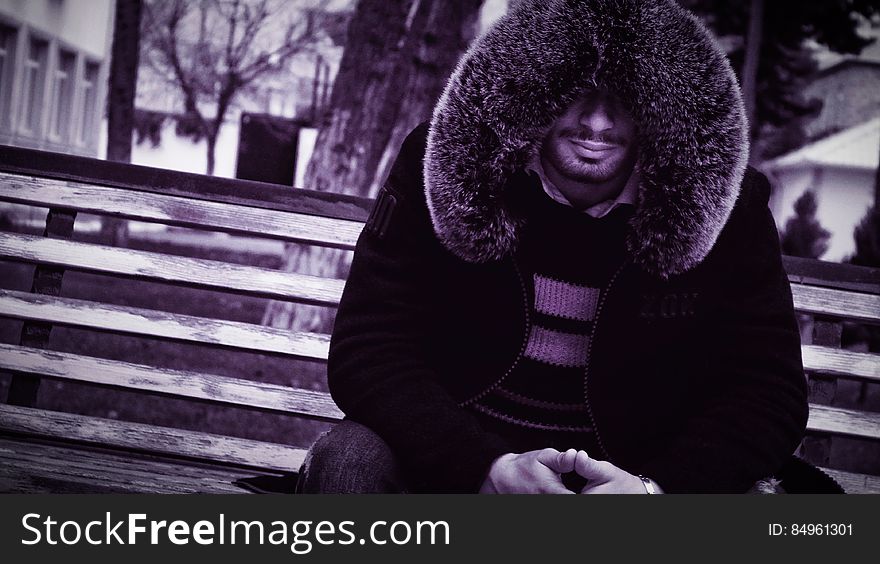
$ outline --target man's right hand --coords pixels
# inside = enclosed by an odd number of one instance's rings
[[[546,448],[541,450],[531,451],[519,454],[505,454],[496,459],[491,466],[488,474],[478,493],[505,494],[509,493],[532,494],[575,494],[563,485],[560,475],[574,470],[577,451],[572,449],[562,452],[552,448]]]

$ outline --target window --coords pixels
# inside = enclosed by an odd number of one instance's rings
[[[11,121],[10,105],[11,101],[11,93],[14,75],[15,55],[15,49],[17,37],[17,30],[6,26],[0,25],[0,124],[8,127]]]
[[[48,54],[48,42],[33,38],[29,41],[29,47],[24,66],[23,87],[23,105],[21,115],[20,128],[22,132],[33,134],[39,133],[42,115],[42,109]]]
[[[75,74],[76,57],[73,53],[61,50],[59,54],[58,65],[54,73],[54,79],[52,83],[52,92],[49,137],[57,141],[66,141],[68,138],[71,119],[71,108],[73,93],[73,85]]]
[[[98,127],[96,120],[97,88],[98,82],[99,64],[92,62],[87,62],[85,66],[82,88],[82,105],[81,120],[79,131],[80,142],[85,145],[90,145],[96,135]]]

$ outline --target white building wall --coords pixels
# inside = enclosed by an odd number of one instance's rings
[[[207,166],[207,142],[203,139],[195,144],[191,138],[176,136],[174,120],[168,119],[163,125],[160,145],[154,148],[148,139],[138,145],[136,133],[132,136],[132,164],[200,174],[205,174]],[[234,178],[235,174],[239,128],[237,123],[226,122],[221,128],[216,147],[214,176]],[[99,145],[100,149],[99,158],[106,158],[107,142],[107,119],[102,122]]]
[[[205,174],[207,166],[207,143],[203,140],[195,144],[190,138],[178,137],[175,131],[175,121],[168,119],[163,126],[160,145],[154,148],[148,139],[141,144],[137,143],[136,132],[133,136],[132,145],[132,164],[199,174]],[[214,177],[235,178],[239,135],[239,122],[228,121],[222,126],[216,147]],[[312,128],[301,128],[299,137],[297,155],[297,167],[294,178],[294,185],[302,188],[305,170],[312,153],[318,132]],[[100,149],[99,158],[106,158],[107,134],[107,119],[102,122],[100,137]]]
[[[874,171],[850,168],[815,168],[799,167],[776,171],[771,173],[775,189],[770,205],[780,232],[784,229],[786,223],[794,214],[794,202],[808,189],[813,190],[816,195],[818,206],[816,217],[821,225],[831,233],[828,250],[820,259],[839,262],[851,256],[855,251],[853,231],[873,203]]]
[[[108,40],[112,40],[112,19],[116,0],[0,0],[0,14],[9,15],[33,28],[84,51],[96,59],[103,59],[107,50]]]
[[[0,78],[0,107],[4,115],[0,116],[0,143],[44,150],[93,156],[98,154],[98,132],[105,105],[115,4],[114,0],[0,0],[0,25],[14,30],[15,38],[4,59],[3,72]],[[28,54],[33,39],[47,43],[46,57],[39,66],[40,83],[38,98],[26,79]],[[72,86],[68,94],[61,96],[62,89],[57,87],[56,73],[60,68],[61,52],[73,55],[75,64],[67,79]],[[51,130],[53,111],[64,121],[61,135],[53,135]],[[36,116],[33,126],[22,116]],[[89,68],[96,69],[96,76],[89,77]],[[61,100],[57,108],[53,110],[55,100]],[[32,105],[31,98],[39,101]],[[90,80],[91,88],[85,86]]]

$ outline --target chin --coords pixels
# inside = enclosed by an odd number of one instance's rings
[[[580,182],[589,183],[599,183],[609,181],[619,176],[622,172],[624,168],[621,162],[615,160],[615,162],[595,162],[587,163],[579,159],[574,162],[566,162],[564,166],[558,169],[563,175]]]

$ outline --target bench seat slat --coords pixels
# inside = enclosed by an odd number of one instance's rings
[[[295,472],[304,458],[305,453],[302,449],[276,444],[153,426],[0,404],[0,429],[47,438],[71,440],[112,447],[159,453],[258,468]],[[809,430],[876,438],[880,438],[880,423],[876,417],[870,422],[864,422],[865,414],[824,406],[811,405]],[[852,433],[854,427],[848,426],[842,431],[834,428],[835,424],[845,420],[851,425],[854,418],[863,425],[860,433]]]
[[[319,305],[337,306],[342,293],[344,280],[318,277],[205,259],[177,256],[27,235],[0,233],[0,257],[21,261],[52,265],[105,274],[114,274],[243,294],[257,297],[286,299]]]
[[[844,489],[849,494],[876,494],[880,493],[880,477],[864,474],[847,472],[839,470],[827,468],[819,468],[824,472],[836,480]]]
[[[300,415],[327,421],[341,420],[343,414],[327,393],[202,373],[175,370],[46,350],[0,344],[0,369],[21,373],[36,374],[44,377],[161,394],[176,397],[193,399],[234,406],[253,408],[273,412]]]
[[[114,332],[235,348],[259,352],[280,354],[299,358],[326,360],[329,346],[329,335],[291,331],[238,322],[211,319],[144,309],[108,305],[87,301],[6,290],[0,290],[0,317],[9,317],[28,320],[39,320],[62,325],[99,329]]]
[[[795,309],[800,312],[838,317],[875,324],[880,323],[880,295],[869,294],[811,286],[792,284],[791,286]]]
[[[855,352],[827,347],[811,345],[802,345],[802,352],[803,362],[805,370],[846,378],[857,378],[872,381],[880,381],[880,355],[876,354]]]
[[[880,413],[850,410],[823,405],[811,404],[807,427],[808,431],[827,433],[859,438],[880,439]]]
[[[161,454],[260,469],[267,469],[284,472],[297,472],[305,456],[305,450],[287,445],[163,427],[8,405],[0,405],[0,430],[44,438],[66,440],[135,451]]]
[[[78,181],[41,178],[4,172],[0,172],[0,199],[17,203],[46,207],[61,207],[82,212],[107,215],[174,226],[216,230],[225,232],[349,249],[353,248],[363,226],[362,222],[288,212],[228,203],[194,199],[148,192],[92,185]]]
[[[181,462],[91,448],[53,443],[47,444],[30,440],[26,441],[0,436],[0,492],[33,493],[159,493],[190,494],[194,493],[239,494],[248,491],[233,484],[235,480],[256,475],[254,471],[219,466]]]
[[[233,484],[234,480],[254,476],[252,471],[183,463],[153,458],[140,457],[103,450],[94,450],[66,445],[46,444],[0,437],[0,492],[35,493],[141,493],[184,494],[198,493],[227,494],[243,493],[247,491]],[[820,468],[840,483],[848,494],[880,493],[880,477],[825,468]]]

